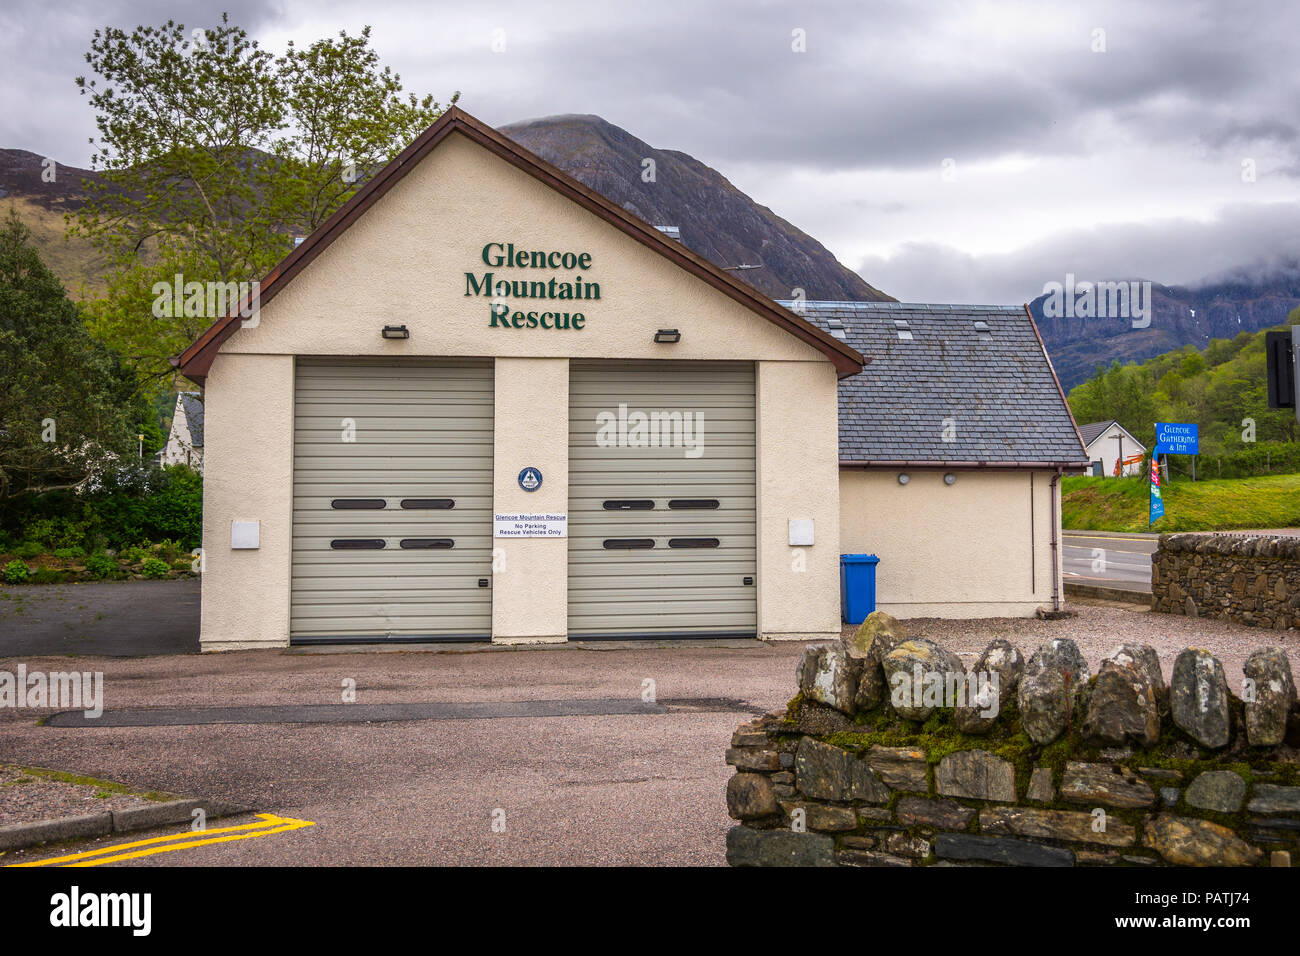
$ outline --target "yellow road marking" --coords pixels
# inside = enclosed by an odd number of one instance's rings
[[[274,814],[258,813],[261,822],[200,831],[183,831],[179,833],[42,860],[8,865],[13,868],[47,866],[87,867],[212,844],[272,835],[313,826],[314,822],[278,816]]]

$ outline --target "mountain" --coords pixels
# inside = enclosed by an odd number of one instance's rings
[[[735,274],[772,298],[790,299],[794,288],[803,288],[808,299],[889,301],[893,298],[869,285],[861,276],[839,263],[824,246],[766,207],[756,203],[715,170],[684,152],[655,148],[622,129],[595,115],[562,115],[530,120],[501,127],[500,131],[597,192],[653,225],[679,227],[682,241],[689,249],[723,267],[761,263],[761,269],[738,270]],[[643,181],[644,160],[654,159],[654,182]]]
[[[65,214],[75,211],[85,202],[90,182],[98,180],[98,173],[61,164],[52,167],[53,181],[45,181],[50,177],[44,157],[30,151],[15,149],[0,149],[0,216],[7,215],[11,206],[32,232],[33,241],[46,264],[74,294],[83,284],[91,289],[101,289],[105,261],[86,239],[65,239]]]
[[[1211,338],[1233,338],[1243,331],[1252,332],[1286,322],[1291,312],[1300,306],[1300,263],[1259,277],[1240,271],[1192,287],[1151,284],[1152,311],[1149,327],[1134,329],[1130,319],[1045,316],[1046,294],[1029,303],[1061,383],[1067,390],[1091,377],[1099,366],[1109,366],[1115,359],[1123,363],[1138,362],[1190,344],[1203,349]]]

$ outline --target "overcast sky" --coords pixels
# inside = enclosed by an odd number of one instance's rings
[[[459,88],[463,107],[492,125],[557,113],[596,113],[656,147],[682,150],[719,170],[742,190],[813,236],[877,287],[908,301],[1019,303],[1071,272],[1082,279],[1129,275],[1182,284],[1237,268],[1261,269],[1300,254],[1300,3],[1156,0],[1079,3],[1041,2],[724,2],[408,2],[336,0],[231,1],[230,16],[272,52],[370,23],[374,47],[411,90],[443,99]],[[88,165],[94,118],[73,85],[94,28],[179,20],[187,26],[212,25],[221,7],[189,0],[5,0],[0,12],[0,147],[28,149],[72,165]],[[493,31],[504,30],[505,51],[493,52]]]

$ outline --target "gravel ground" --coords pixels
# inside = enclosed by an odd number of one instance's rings
[[[32,774],[19,767],[0,764],[0,826],[132,808],[150,802],[142,795],[127,793],[112,793],[94,785],[76,784]]]
[[[1226,621],[1151,613],[1146,607],[1102,600],[1071,599],[1066,607],[1077,612],[1077,617],[1053,621],[1020,618],[964,620],[913,619],[906,622],[922,637],[935,641],[958,653],[966,664],[973,662],[994,637],[1003,637],[1019,648],[1026,658],[1041,644],[1057,636],[1074,639],[1093,670],[1122,642],[1148,643],[1158,651],[1166,681],[1171,677],[1175,656],[1189,645],[1211,650],[1223,664],[1230,687],[1240,688],[1243,663],[1254,650],[1271,644],[1284,648],[1291,660],[1293,675],[1300,675],[1300,631],[1270,631]]]

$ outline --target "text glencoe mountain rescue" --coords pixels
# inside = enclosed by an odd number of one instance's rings
[[[574,274],[568,279],[553,275],[546,279],[499,278],[495,271],[481,273],[465,272],[466,296],[490,297],[490,326],[504,328],[583,329],[586,318],[582,312],[512,311],[507,299],[600,300],[600,283],[585,281],[581,274]],[[513,243],[490,242],[482,248],[481,257],[484,264],[494,269],[512,269],[589,270],[593,256],[588,252],[517,250]]]

